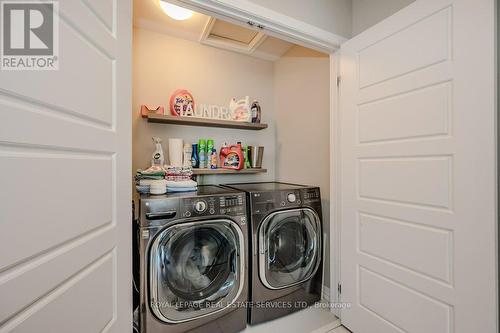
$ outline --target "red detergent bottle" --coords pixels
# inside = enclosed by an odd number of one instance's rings
[[[243,168],[244,164],[243,153],[240,141],[238,144],[229,146],[229,147],[225,144],[220,150],[220,162],[221,168],[227,169],[240,170]]]

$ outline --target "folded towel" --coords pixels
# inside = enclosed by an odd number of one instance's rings
[[[183,181],[190,180],[191,178],[191,176],[178,175],[176,176],[168,175],[164,178],[170,181]]]
[[[197,182],[193,180],[189,180],[175,181],[167,180],[166,183],[167,187],[170,188],[186,188],[197,187]]]
[[[142,186],[160,185],[167,186],[168,182],[164,179],[143,179],[139,180],[139,185]]]
[[[167,170],[162,166],[152,165],[154,166],[152,166],[145,170],[142,171],[146,173],[165,172]]]
[[[163,176],[137,176],[136,174],[135,180],[138,181],[142,179],[159,180],[165,179],[165,177]]]
[[[150,192],[150,186],[136,186],[136,189],[138,193],[143,194],[149,194]]]
[[[197,191],[197,187],[180,188],[178,187],[176,188],[167,188],[167,192],[169,193],[184,192],[190,192]]]
[[[166,170],[167,174],[177,175],[184,174],[191,175],[192,173],[192,167],[172,167],[168,166]]]
[[[137,181],[143,179],[164,179],[166,174],[165,170],[162,168],[158,166],[153,166],[145,170],[138,169],[136,172],[135,178]]]
[[[166,179],[172,181],[179,181],[190,180],[193,173],[191,167],[168,167],[166,171]]]

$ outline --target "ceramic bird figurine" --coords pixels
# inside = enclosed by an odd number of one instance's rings
[[[250,101],[249,95],[244,98],[237,101],[235,98],[231,99],[230,104],[229,102],[229,107],[231,114],[231,119],[235,121],[247,122],[251,122]]]

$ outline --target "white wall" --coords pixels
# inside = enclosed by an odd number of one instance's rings
[[[416,0],[352,0],[352,36],[356,35],[386,18],[415,1]]]
[[[311,0],[307,1],[299,0],[250,0],[251,2],[312,25],[341,36],[347,38],[351,36],[351,14],[352,16],[351,0]]]
[[[224,141],[235,143],[240,140],[245,145],[265,145],[265,153],[262,165],[269,170],[267,174],[253,175],[243,175],[205,176],[199,177],[201,183],[212,184],[231,182],[258,181],[273,180],[275,175],[275,126],[273,106],[273,66],[272,62],[262,60],[172,37],[167,35],[136,28],[134,30],[133,63],[133,170],[149,167],[152,153],[154,149],[151,136],[159,136],[164,140],[163,149],[168,157],[168,138],[182,138],[189,142],[196,142],[200,138],[213,138],[218,151]],[[269,128],[261,131],[196,127],[149,123],[139,115],[140,104],[159,104],[168,107],[168,101],[172,92],[178,88],[186,88],[193,94],[196,103],[205,103],[219,105],[228,105],[231,97],[247,95],[260,101],[262,109],[262,121],[269,124]]]
[[[274,70],[274,94],[277,129],[276,134],[277,143],[276,152],[276,178],[280,181],[319,186],[321,188],[324,234],[329,235],[330,184],[329,173],[329,96],[329,59],[327,55],[319,53],[299,47],[294,47],[275,63]],[[326,250],[324,284],[329,287],[329,250],[327,245]]]

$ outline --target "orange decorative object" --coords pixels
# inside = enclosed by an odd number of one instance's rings
[[[141,105],[141,116],[145,118],[150,114],[158,114],[163,115],[164,113],[164,108],[163,106],[155,105],[156,106],[148,105]]]
[[[170,107],[170,111],[172,115],[177,116],[194,116],[194,112],[195,106],[194,99],[191,93],[184,89],[178,89],[171,95],[169,103]]]

